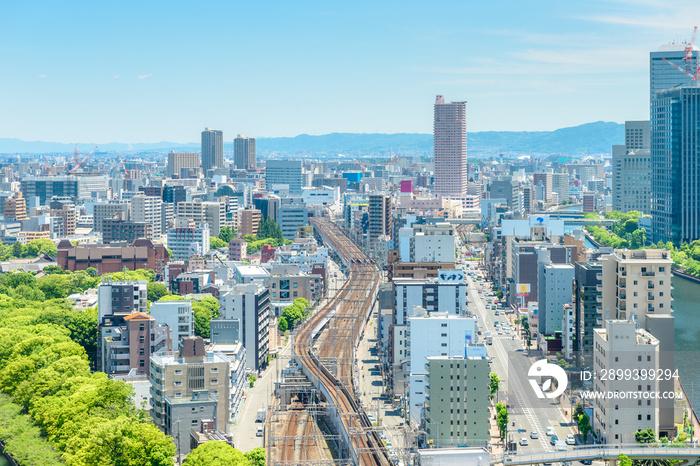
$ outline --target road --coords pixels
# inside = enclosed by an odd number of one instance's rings
[[[555,402],[537,400],[527,378],[528,369],[537,359],[533,357],[527,357],[524,353],[523,341],[517,337],[513,338],[513,334],[498,335],[494,325],[495,320],[502,322],[508,320],[500,309],[499,316],[495,316],[495,311],[487,307],[486,301],[492,297],[485,297],[486,291],[490,292],[490,285],[483,286],[483,282],[476,282],[473,277],[467,276],[468,287],[469,311],[478,316],[479,326],[482,332],[491,331],[494,344],[487,346],[489,355],[493,358],[492,369],[501,379],[501,389],[498,394],[498,401],[503,402],[510,406],[508,433],[510,439],[518,441],[521,437],[528,437],[529,446],[518,446],[519,450],[536,449],[553,450],[549,437],[545,435],[547,427],[552,427],[560,440],[565,440],[568,434],[576,433],[569,419],[565,417],[562,408],[569,411],[569,405],[562,406]],[[539,439],[531,439],[530,434],[534,431],[539,434]],[[526,432],[517,433],[518,428]],[[473,266],[469,270],[476,270]],[[477,292],[482,288],[482,293]]]

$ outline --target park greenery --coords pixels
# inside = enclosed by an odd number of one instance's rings
[[[239,450],[232,447],[225,442],[221,441],[209,441],[198,447],[187,456],[184,466],[264,466],[266,456],[264,448],[258,447],[248,452],[243,453]]]
[[[593,236],[594,240],[602,245],[616,249],[638,249],[647,248],[668,250],[674,263],[673,268],[679,269],[692,276],[700,277],[700,239],[689,243],[682,243],[678,248],[670,242],[647,245],[648,240],[644,229],[639,228],[638,220],[641,215],[638,211],[631,211],[627,213],[613,211],[604,213],[606,219],[613,219],[617,221],[608,228],[592,225],[585,228]]]
[[[45,238],[38,239],[35,239],[26,244],[16,242],[11,245],[0,244],[0,261],[6,261],[11,259],[28,258],[34,258],[43,253],[55,258],[57,254],[57,248],[55,244],[51,239]]]
[[[278,330],[283,333],[288,330],[292,330],[308,316],[310,312],[310,306],[308,300],[301,298],[296,298],[293,303],[283,309],[282,314],[278,320]]]
[[[95,269],[70,273],[49,265],[40,275],[22,271],[0,275],[0,441],[5,445],[5,451],[23,465],[56,465],[95,466],[103,464],[169,466],[174,464],[175,447],[172,439],[154,426],[146,412],[135,405],[131,386],[121,381],[112,380],[104,373],[90,371],[96,352],[97,309],[75,310],[65,297],[95,287],[108,277],[114,280],[143,280],[147,281],[149,301],[180,300],[184,298],[170,294],[165,286],[154,281],[155,273],[143,270],[121,272],[98,277]],[[195,315],[195,332],[208,337],[210,318],[218,316],[219,304],[215,298],[207,297],[192,304]],[[255,449],[245,454],[239,453],[243,460],[221,464],[261,465],[265,463],[264,449]],[[187,464],[217,464],[214,457],[207,455],[207,448],[189,458]],[[196,463],[198,457],[204,457],[203,463]],[[223,450],[234,450],[228,444]]]

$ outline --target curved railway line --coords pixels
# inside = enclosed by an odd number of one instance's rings
[[[329,220],[316,218],[310,221],[327,243],[335,250],[347,267],[347,279],[344,285],[329,302],[296,331],[293,343],[293,354],[311,377],[317,379],[331,398],[327,400],[337,411],[337,417],[349,439],[349,445],[344,445],[352,461],[360,465],[377,465],[388,466],[392,464],[387,451],[378,433],[372,426],[366,414],[358,402],[355,393],[353,368],[355,347],[362,331],[365,319],[373,304],[381,278],[380,270]],[[280,452],[282,461],[289,461],[295,458],[294,441],[286,441]],[[296,424],[299,416],[291,416],[287,422]],[[307,460],[313,455],[309,450],[302,453]],[[286,431],[288,435],[297,428],[288,425]],[[321,451],[315,452],[321,460]],[[335,327],[331,327],[330,322],[334,322]]]

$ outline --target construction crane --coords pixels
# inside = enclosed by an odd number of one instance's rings
[[[685,48],[684,49],[685,53],[685,57],[684,59],[688,65],[692,62],[693,54],[693,47],[695,40],[697,32],[698,27],[696,26],[695,25],[693,32],[690,42],[686,44]]]
[[[127,191],[127,184],[128,176],[128,172],[126,168],[125,164],[120,153],[118,153],[119,159],[121,163],[122,167],[124,171],[125,177],[124,187],[124,191]]]
[[[85,158],[81,161],[80,162],[76,156],[76,164],[69,172],[69,174],[73,174],[77,169],[81,167],[82,164],[86,162],[89,158],[95,151],[98,147],[96,146],[93,150],[89,152]],[[77,144],[75,154],[79,156],[77,149]]]
[[[697,83],[700,78],[700,65],[697,66],[694,74],[691,72],[666,59],[667,58],[663,58],[663,61],[667,62],[679,71],[687,75],[691,80],[692,81]]]

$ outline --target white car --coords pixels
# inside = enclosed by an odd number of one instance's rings
[[[554,434],[554,430],[553,427],[549,426],[548,428],[547,426],[546,435],[548,436],[552,436]]]
[[[566,439],[566,444],[569,445],[575,445],[576,443],[575,437],[571,434],[569,434]]]
[[[533,439],[538,439],[538,432],[536,431],[532,431],[530,434],[530,438]]]
[[[528,446],[529,444],[528,438],[524,437],[522,439],[521,437],[519,444],[522,446]]]

